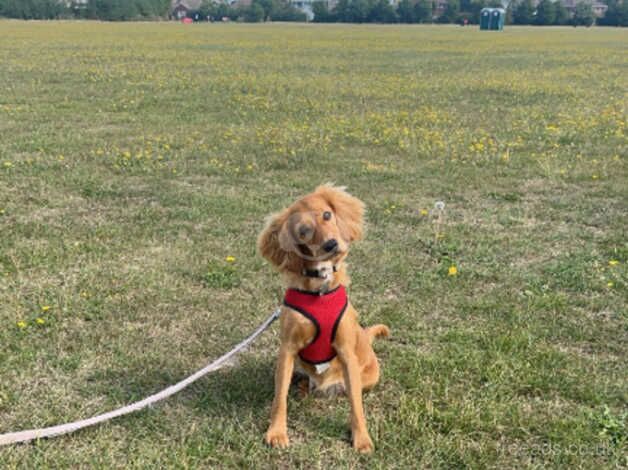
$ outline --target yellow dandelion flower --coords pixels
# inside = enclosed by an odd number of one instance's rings
[[[593,177],[592,178],[593,180],[597,180],[599,177],[599,176],[595,174],[591,176]]]
[[[17,323],[17,327],[21,329],[22,329],[26,328],[27,324],[25,321],[18,321]]]
[[[44,312],[49,311],[51,307],[49,305],[45,305],[41,307],[41,310]]]
[[[449,267],[448,271],[448,275],[451,276],[456,276],[458,273],[457,267],[454,265],[453,265]]]
[[[232,256],[228,256],[224,259],[228,262],[231,263],[235,262],[236,258]]]
[[[607,283],[607,287],[611,288],[614,287],[614,282],[610,281]]]
[[[608,264],[611,266],[615,266],[619,264],[619,261],[614,259],[610,260],[609,260]]]
[[[46,321],[42,318],[40,317],[36,319],[36,323],[40,325],[43,325],[45,322]]]
[[[429,212],[425,209],[421,209],[419,213],[420,213],[421,216],[427,216]]]

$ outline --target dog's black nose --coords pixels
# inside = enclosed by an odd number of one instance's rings
[[[322,245],[322,247],[325,252],[329,253],[333,251],[338,247],[338,243],[336,239],[331,239],[327,241]]]

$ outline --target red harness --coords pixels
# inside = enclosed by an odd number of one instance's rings
[[[312,364],[320,364],[330,361],[337,355],[332,345],[338,326],[348,304],[347,296],[345,287],[341,285],[335,289],[325,294],[291,289],[287,290],[284,299],[284,305],[300,313],[312,321],[317,329],[314,339],[305,347],[299,351],[300,358],[305,362]]]

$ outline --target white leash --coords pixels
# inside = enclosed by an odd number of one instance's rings
[[[240,352],[256,339],[260,334],[268,328],[273,321],[279,317],[281,308],[277,308],[252,334],[237,345],[231,350],[208,365],[181,381],[165,389],[142,400],[112,411],[90,418],[65,424],[44,428],[4,434],[0,435],[0,446],[30,441],[36,439],[60,435],[68,433],[109,420],[116,417],[132,413],[171,396],[207,374],[217,370],[224,366],[230,358]]]

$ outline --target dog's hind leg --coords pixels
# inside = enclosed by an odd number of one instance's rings
[[[380,369],[379,362],[373,353],[372,361],[362,370],[361,376],[362,384],[362,390],[367,391],[374,387],[378,383],[380,376]]]
[[[305,378],[300,378],[297,382],[297,393],[300,398],[304,398],[308,396],[313,389],[312,381],[307,377],[303,377]]]

